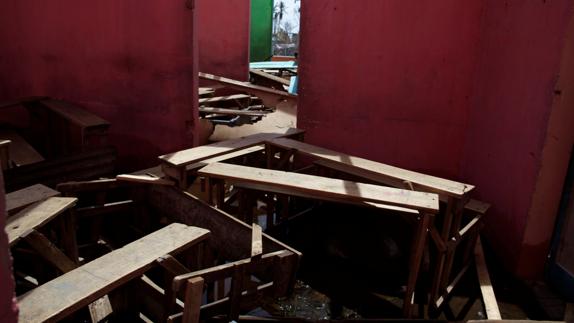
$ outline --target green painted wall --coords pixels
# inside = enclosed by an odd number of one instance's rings
[[[273,6],[273,0],[251,0],[251,24],[250,47],[250,62],[268,60],[272,55],[272,28]]]

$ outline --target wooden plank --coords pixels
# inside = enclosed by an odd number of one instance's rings
[[[271,191],[278,193],[320,199],[324,197],[338,200],[343,203],[356,202],[371,202],[409,208],[421,211],[436,213],[439,207],[437,194],[404,190],[374,185],[321,177],[310,175],[227,164],[219,163],[213,163],[197,171],[200,175],[228,180],[234,183],[254,185],[265,191]]]
[[[204,284],[204,280],[200,277],[195,277],[188,280],[185,295],[185,303],[183,317],[183,323],[197,323],[199,322],[201,307],[203,291]]]
[[[199,100],[199,104],[202,105],[208,106],[212,105],[216,105],[219,103],[230,101],[234,102],[237,101],[251,101],[252,97],[250,95],[244,94],[232,94],[234,95],[223,96],[204,98],[200,98]]]
[[[290,94],[286,92],[272,89],[265,87],[254,85],[248,82],[243,82],[223,77],[217,76],[210,74],[200,72],[198,76],[202,79],[211,81],[216,82],[230,88],[240,91],[255,95],[263,99],[270,96],[274,97],[278,101],[288,101],[293,103],[297,103],[297,96]]]
[[[22,237],[39,255],[50,263],[62,272],[65,273],[77,268],[77,264],[69,258],[58,248],[49,240],[42,234],[35,230],[30,230],[22,235]]]
[[[204,229],[174,223],[142,238],[63,275],[19,297],[19,322],[28,322],[58,321],[110,292],[125,283],[144,274],[154,264],[156,259],[166,254],[176,253],[207,238],[209,231]]]
[[[46,199],[52,197],[59,196],[61,192],[59,192],[41,184],[37,184],[32,186],[16,191],[6,194],[6,209],[9,215],[23,208],[32,204]]]
[[[165,155],[159,157],[161,161],[166,163],[171,166],[180,167],[201,161],[206,159],[220,156],[229,153],[244,149],[249,147],[258,145],[265,141],[280,137],[300,135],[305,132],[303,130],[291,128],[282,133],[261,133],[253,135],[225,141],[219,142],[213,144],[196,147]]]
[[[144,175],[137,175],[124,174],[120,175],[117,175],[116,178],[118,181],[122,181],[138,183],[143,183],[161,185],[166,185],[170,186],[176,184],[172,181],[167,179],[156,177]]]
[[[202,98],[208,97],[213,95],[215,91],[213,88],[200,87],[198,90],[198,95],[201,99]]]
[[[300,153],[324,160],[324,165],[332,165],[352,174],[396,187],[405,187],[405,181],[412,183],[415,190],[425,189],[440,194],[445,194],[459,198],[471,191],[474,186],[416,172],[353,156],[333,151],[294,140],[285,138],[274,138],[267,140],[272,145],[286,149],[296,149]]]
[[[9,150],[10,160],[17,166],[32,164],[40,162],[44,160],[43,156],[39,153],[23,138],[15,132],[6,130],[2,130],[4,131],[0,131],[0,138],[4,140],[10,140]]]
[[[11,246],[20,240],[23,234],[31,230],[39,228],[60,214],[74,206],[77,202],[77,198],[50,197],[46,200],[30,206],[13,216],[7,219],[6,230],[10,246]]]
[[[199,111],[200,113],[209,114],[230,115],[247,116],[265,116],[271,112],[267,111],[258,111],[246,110],[230,109],[211,107],[199,107]]]
[[[289,86],[291,82],[288,80],[268,73],[262,70],[258,69],[251,69],[250,72],[252,75],[256,75],[258,76],[272,81],[286,86],[288,87]]]
[[[102,118],[86,110],[82,107],[78,105],[72,103],[59,100],[51,99],[46,100],[42,100],[40,103],[47,108],[58,115],[74,124],[84,128],[93,127],[109,127],[110,123]]]
[[[251,253],[251,257],[259,257],[262,255],[263,251],[262,229],[262,227],[257,224],[253,223],[252,226],[253,227],[252,232]]]
[[[501,320],[500,312],[494,291],[492,286],[487,267],[480,238],[478,238],[475,249],[475,260],[477,272],[482,298],[484,304],[487,320]]]
[[[225,161],[237,158],[264,151],[264,146],[254,146],[236,151],[222,155],[217,157],[206,159],[202,161],[186,166],[186,171],[191,171],[196,170],[205,166],[212,163]]]

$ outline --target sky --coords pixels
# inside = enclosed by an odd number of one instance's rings
[[[291,28],[290,33],[299,33],[299,10],[301,2],[300,0],[274,0],[274,5],[276,10],[280,3],[283,2],[285,7],[283,18],[281,21],[281,26],[285,27],[288,24]]]

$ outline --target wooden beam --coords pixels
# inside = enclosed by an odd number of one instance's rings
[[[31,230],[21,235],[22,239],[36,251],[39,255],[63,273],[65,273],[77,268],[77,264],[69,258],[66,255],[41,233],[35,230]]]
[[[251,252],[251,257],[261,257],[263,250],[262,229],[258,224],[253,223],[252,226],[253,227],[252,231]]]
[[[486,314],[486,318],[490,321],[491,320],[501,320],[501,316],[500,312],[494,291],[492,286],[487,267],[480,238],[478,238],[477,243],[475,249],[475,256],[476,268],[478,276],[478,280],[480,285],[481,295],[485,309]]]
[[[254,85],[248,82],[243,82],[227,78],[205,73],[200,72],[198,76],[202,79],[211,81],[216,82],[230,88],[240,91],[255,95],[268,102],[269,103],[273,103],[268,101],[270,97],[275,104],[283,101],[287,101],[293,103],[297,103],[297,96],[290,94],[286,92],[272,89],[265,87]]]
[[[286,138],[276,138],[267,140],[269,144],[286,149],[296,149],[300,153],[319,159],[323,160],[323,165],[361,177],[368,178],[374,181],[397,187],[405,187],[405,181],[412,183],[415,190],[424,191],[430,191],[439,194],[453,196],[459,198],[468,193],[474,188],[474,186],[416,172],[361,158],[345,154]]]
[[[6,194],[6,212],[10,215],[30,205],[48,198],[53,197],[59,196],[61,192],[59,192],[41,184],[37,184],[26,188]]]
[[[185,295],[185,303],[183,317],[183,323],[199,323],[202,300],[204,281],[201,277],[195,277],[188,280]]]
[[[283,133],[261,133],[253,135],[225,141],[219,142],[213,144],[196,147],[165,155],[158,157],[162,162],[170,166],[177,167],[185,166],[191,164],[207,159],[216,157],[261,144],[264,141],[276,138],[301,135],[304,131],[299,129],[290,128]]]
[[[115,250],[95,260],[42,285],[35,289],[19,297],[19,321],[24,322],[36,321],[40,322],[61,320],[77,310],[89,304],[129,281],[140,276],[153,266],[156,259],[163,255],[176,253],[207,238],[209,231],[200,228],[174,223],[127,245],[120,249]]]
[[[22,137],[18,133],[11,131],[6,130],[2,130],[0,133],[0,139],[7,140],[11,142],[9,146],[9,153],[11,162],[17,166],[20,166],[38,163],[39,162],[44,161],[44,157],[31,145]]]
[[[31,230],[39,228],[67,210],[71,208],[76,204],[77,200],[76,198],[71,198],[53,197],[46,200],[30,206],[8,219],[6,225],[6,233],[7,233],[10,246],[11,246],[18,242],[24,234]]]
[[[136,183],[141,183],[161,185],[165,185],[170,186],[175,185],[175,182],[171,180],[152,176],[142,175],[137,175],[124,174],[120,175],[117,175],[116,178],[119,181],[131,182]]]
[[[437,194],[410,191],[387,187],[302,174],[219,163],[213,163],[199,170],[198,174],[208,177],[218,178],[245,186],[246,184],[254,189],[317,199],[329,198],[338,200],[342,203],[369,202],[385,204],[433,213],[438,212],[439,206]]]
[[[231,109],[220,108],[212,107],[199,107],[199,112],[205,114],[231,115],[244,116],[265,116],[271,112],[268,111],[262,111]]]

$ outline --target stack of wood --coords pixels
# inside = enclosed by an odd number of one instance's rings
[[[492,318],[497,317],[498,310],[478,240],[481,220],[490,205],[469,198],[475,186],[407,170],[326,149],[301,142],[303,131],[292,129],[283,134],[260,134],[180,151],[160,157],[163,174],[182,189],[192,189],[199,180],[202,190],[199,195],[210,204],[234,215],[240,220],[249,223],[259,221],[257,210],[259,205],[265,205],[266,218],[265,224],[267,231],[309,212],[316,205],[308,201],[355,205],[361,208],[380,210],[382,215],[398,214],[412,226],[411,248],[402,306],[404,317],[414,317],[413,307],[417,303],[425,317],[436,317],[443,312],[451,320],[463,318],[466,313],[453,314],[449,304],[450,297],[462,278],[474,272],[471,267],[478,266],[479,284],[487,311]],[[429,278],[422,281],[421,274]],[[426,253],[427,262],[422,260]]]
[[[258,122],[269,113],[273,111],[273,109],[265,107],[262,102],[258,97],[247,94],[237,94],[222,96],[214,96],[214,91],[206,91],[205,88],[200,88],[199,109],[199,114],[201,118],[211,121],[214,125],[226,125],[231,127],[238,126],[245,124],[253,124]]]
[[[199,73],[199,77],[204,80],[217,86],[217,90],[222,89],[234,91],[237,93],[224,96],[215,96],[216,88],[199,88],[199,113],[201,118],[207,119],[215,124],[231,126],[237,126],[245,124],[252,124],[259,121],[269,113],[273,112],[277,105],[283,102],[287,102],[292,105],[296,105],[297,97],[287,92],[285,87],[289,85],[289,81],[266,73],[255,69],[252,74],[252,82],[244,82],[205,73]]]

